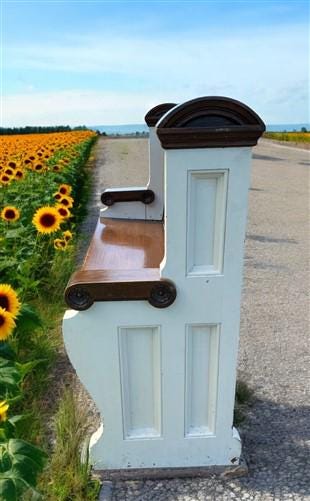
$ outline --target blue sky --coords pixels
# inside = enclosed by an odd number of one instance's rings
[[[257,111],[268,124],[309,122],[309,3],[303,0],[189,1],[174,0],[154,1],[91,1],[2,0],[2,125],[51,124],[103,124],[142,123],[146,110],[163,101],[180,102],[203,95],[225,95],[241,100]]]

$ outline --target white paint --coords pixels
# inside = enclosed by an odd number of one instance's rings
[[[197,324],[187,326],[186,361],[186,387],[185,410],[185,435],[189,437],[215,435],[215,429],[217,393],[219,336],[220,325]]]
[[[161,434],[161,382],[160,359],[160,333],[158,327],[124,327],[119,329],[119,348],[121,381],[124,436],[125,439],[159,437]]]
[[[100,216],[102,218],[139,219],[146,220],[162,220],[163,216],[164,204],[164,151],[162,148],[154,127],[149,127],[149,180],[146,187],[133,187],[117,189],[121,191],[129,191],[133,189],[151,189],[155,195],[154,201],[150,204],[144,204],[141,202],[124,202],[116,203],[112,206],[101,209]]]
[[[81,380],[95,401],[104,422],[103,434],[100,430],[92,442],[91,453],[96,469],[227,465],[240,456],[241,445],[238,433],[232,429],[239,327],[241,284],[247,201],[250,173],[251,148],[209,148],[211,149],[167,150],[165,156],[165,257],[161,265],[161,275],[172,280],[176,284],[177,298],[171,306],[165,309],[155,309],[146,301],[120,301],[95,303],[88,311],[65,314],[63,330],[67,352]],[[196,238],[195,244],[203,250],[189,255],[189,238],[194,232],[192,225],[203,235]],[[188,261],[200,265],[195,256],[204,257],[202,274],[189,272]],[[196,198],[191,195],[191,182],[203,181]],[[203,196],[211,198],[203,203]],[[213,242],[210,249],[208,239]]]
[[[188,195],[187,236],[187,271],[188,275],[207,275],[211,273],[222,273],[225,227],[226,203],[228,171],[213,172],[189,171],[188,176],[188,187],[187,191]]]

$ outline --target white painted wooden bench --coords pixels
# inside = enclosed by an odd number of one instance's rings
[[[164,221],[101,219],[82,267],[71,278],[66,291],[66,300],[71,309],[65,313],[63,328],[66,349],[78,375],[94,400],[104,422],[92,438],[91,453],[95,469],[104,471],[105,476],[116,474],[139,476],[191,475],[231,468],[240,469],[241,442],[237,431],[233,426],[233,416],[238,344],[243,255],[251,158],[251,150],[265,129],[263,122],[250,108],[235,100],[219,97],[203,97],[174,107],[159,120],[155,129],[165,155],[165,210]]]

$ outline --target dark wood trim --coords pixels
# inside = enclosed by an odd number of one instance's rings
[[[219,147],[230,147],[255,146],[262,132],[259,126],[255,126],[243,127],[238,127],[210,129],[200,128],[183,128],[157,129],[157,133],[163,148],[168,149],[210,148]]]
[[[165,114],[174,107],[177,105],[174,103],[163,103],[154,107],[146,113],[145,118],[144,117],[146,124],[150,127],[154,127],[157,123],[162,117]]]
[[[164,115],[161,120],[157,123],[157,133],[163,148],[167,149],[223,147],[254,146],[265,129],[265,125],[258,115],[247,106],[240,102],[227,97],[216,97],[212,96],[195,99],[174,107],[171,111]]]
[[[86,310],[96,301],[148,300],[151,305],[158,308],[165,308],[171,305],[174,301],[176,297],[176,288],[172,281],[166,279],[160,278],[158,269],[144,269],[138,270],[80,270],[74,273],[69,282],[65,291],[65,301],[70,308],[81,311]]]
[[[133,202],[137,201],[141,202],[146,205],[152,203],[155,198],[155,194],[152,190],[148,189],[139,189],[135,190],[131,189],[122,190],[114,189],[107,189],[102,193],[101,198],[102,203],[107,206],[111,206],[115,203],[122,202]]]

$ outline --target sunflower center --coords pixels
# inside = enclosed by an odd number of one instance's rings
[[[9,306],[9,302],[7,296],[3,295],[0,295],[0,307],[4,308],[4,309],[8,310]],[[0,318],[2,318],[1,315]]]
[[[54,215],[52,214],[45,214],[41,216],[40,221],[41,225],[47,228],[48,228],[54,225],[56,221],[56,219]]]
[[[66,209],[64,208],[59,208],[59,212],[61,216],[66,216],[68,213]]]
[[[5,218],[8,219],[14,219],[15,217],[15,212],[11,209],[7,209],[5,212]]]
[[[69,201],[65,199],[61,200],[61,202],[64,206],[68,206],[69,205]]]

